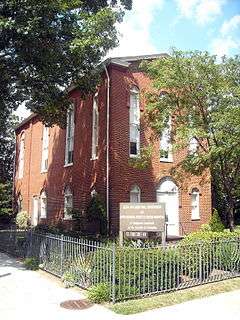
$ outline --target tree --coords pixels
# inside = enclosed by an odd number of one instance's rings
[[[13,175],[14,160],[15,148],[15,143],[14,128],[18,122],[18,117],[13,115],[7,118],[6,118],[5,122],[1,124],[0,131],[0,216],[10,215],[12,212],[12,197]]]
[[[1,75],[0,82],[0,109],[7,112],[18,107],[22,102],[26,100],[26,107],[39,114],[46,123],[50,125],[56,123],[63,125],[65,121],[65,116],[69,103],[67,96],[67,88],[73,84],[85,94],[94,90],[98,79],[99,69],[99,63],[109,50],[117,45],[117,38],[116,23],[121,22],[124,12],[131,9],[132,0],[19,0],[2,0],[0,6],[0,71]]]
[[[240,167],[240,56],[230,58],[223,57],[221,61],[205,52],[184,52],[173,50],[172,55],[143,65],[144,69],[153,81],[152,91],[148,93],[148,122],[157,134],[161,134],[164,127],[168,125],[169,116],[173,117],[174,124],[171,137],[174,148],[189,148],[189,141],[193,142],[194,147],[180,164],[176,171],[188,172],[194,174],[201,175],[204,171],[210,169],[213,185],[222,198],[226,212],[226,216],[230,230],[234,229],[234,208],[240,196],[240,177],[239,173]]]

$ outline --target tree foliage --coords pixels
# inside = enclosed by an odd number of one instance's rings
[[[26,100],[26,107],[37,113],[49,124],[57,123],[61,125],[65,124],[65,114],[69,104],[67,97],[67,88],[73,84],[80,89],[83,94],[92,91],[98,79],[99,63],[106,54],[108,50],[116,46],[118,42],[117,38],[116,23],[121,22],[124,12],[131,9],[132,0],[54,0],[2,0],[0,4],[0,89],[1,93],[0,100],[0,110],[16,109],[22,102]]]
[[[13,115],[6,118],[4,122],[2,122],[0,129],[0,215],[11,214],[12,210],[12,197],[13,169],[14,165],[15,143],[14,128],[18,122],[18,118]]]
[[[185,159],[180,163],[179,170],[193,174],[201,175],[206,169],[210,169],[213,183],[223,201],[227,216],[227,220],[231,229],[234,225],[233,218],[233,211],[237,200],[240,196],[240,177],[239,173],[240,165],[240,56],[229,58],[223,57],[221,61],[205,52],[183,52],[174,50],[170,56],[143,65],[144,69],[153,81],[153,88],[148,94],[148,119],[149,123],[156,133],[160,134],[168,122],[169,116],[173,118],[174,125],[171,138],[175,149],[188,148],[190,139],[194,139],[199,147],[193,152],[189,152]]]

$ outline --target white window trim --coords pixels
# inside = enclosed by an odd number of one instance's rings
[[[46,173],[48,170],[48,164],[46,169],[44,166],[45,166],[45,161],[49,159],[49,127],[44,126],[43,128],[42,143],[42,151],[41,168],[41,173]],[[45,157],[46,155],[47,153],[47,157]]]
[[[200,193],[198,189],[196,188],[195,187],[192,191],[191,196],[191,220],[194,221],[200,220]],[[193,212],[193,195],[197,195],[197,212],[196,214],[194,210]]]
[[[24,170],[25,154],[25,132],[23,132],[20,137],[20,146],[19,153],[18,170],[18,179],[22,179],[24,175]]]
[[[136,158],[140,156],[140,114],[140,103],[139,98],[140,100],[139,94],[139,90],[137,87],[133,87],[130,91],[130,98],[129,117],[129,157],[132,158]],[[131,121],[131,112],[133,112],[134,114],[132,103],[132,95],[137,96],[137,110],[135,110],[137,114],[137,120],[132,122]],[[137,141],[131,141],[131,128],[134,126],[137,131],[138,129],[138,134],[136,140]],[[135,142],[136,144],[137,153],[136,154],[132,154],[131,151],[131,142]]]
[[[97,160],[98,158],[98,153],[99,135],[99,117],[98,100],[97,102],[98,97],[98,93],[96,93],[93,98],[92,118],[92,148],[91,153],[92,151],[91,160]]]
[[[66,164],[65,163],[64,168],[73,166],[73,162],[71,163]]]
[[[140,151],[139,153],[135,155],[136,154],[130,154],[129,157],[132,158],[139,158],[140,156]]]
[[[169,140],[168,145],[168,157],[161,157],[160,155],[160,162],[164,162],[171,163],[173,162],[173,151],[172,144]],[[169,117],[168,123],[168,127],[164,129],[160,138],[160,154],[162,149],[161,145],[162,143],[161,144],[163,137],[163,135],[170,135],[171,133],[171,117]]]
[[[75,111],[74,104],[72,104],[70,108],[67,112],[67,124],[65,132],[66,132],[65,145],[65,162],[64,167],[66,167],[72,165],[73,165],[73,161],[71,162],[72,163],[68,162],[69,144],[69,140],[72,139],[72,153],[74,150],[74,142],[75,124]],[[69,113],[72,112],[72,124],[71,122],[72,128],[72,136],[70,137],[68,137],[69,121]]]

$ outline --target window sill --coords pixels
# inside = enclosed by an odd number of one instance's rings
[[[48,170],[44,170],[40,171],[40,174],[43,174],[48,172]]]
[[[97,160],[98,160],[98,157],[93,157],[89,159],[92,161]]]
[[[136,155],[130,154],[129,157],[132,158],[140,158],[140,154]]]
[[[71,217],[70,217],[64,217],[63,220],[66,221],[71,221],[75,219]]]
[[[202,219],[198,218],[191,218],[192,221],[200,221]]]
[[[67,167],[73,166],[73,163],[68,163],[70,164],[66,164],[64,165],[65,169]]]
[[[171,163],[173,163],[173,159],[170,159],[160,158],[160,162]]]

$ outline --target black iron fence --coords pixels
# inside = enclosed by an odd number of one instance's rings
[[[211,241],[203,241],[189,245],[183,242],[163,247],[158,245],[154,247],[120,247],[112,243],[104,244],[100,242],[48,234],[39,234],[29,231],[7,231],[0,231],[0,250],[12,254],[23,257],[34,257],[38,259],[41,268],[60,277],[67,273],[72,275],[76,284],[86,289],[94,285],[103,283],[107,285],[113,302],[130,298],[181,289],[201,284],[240,276],[240,239],[234,239]]]

